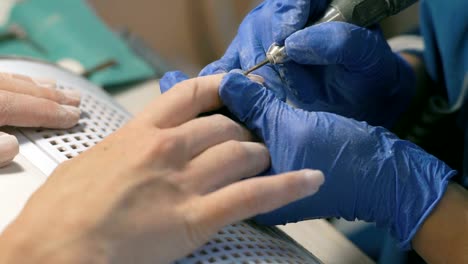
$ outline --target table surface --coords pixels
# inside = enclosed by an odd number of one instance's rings
[[[369,258],[342,234],[334,228],[331,224],[324,220],[312,220],[294,224],[290,224],[283,226],[277,226],[279,228],[316,256],[324,263],[375,263]],[[135,86],[131,89],[126,90],[113,95],[114,99],[133,114],[140,112],[146,105],[160,95],[158,80],[153,80]]]

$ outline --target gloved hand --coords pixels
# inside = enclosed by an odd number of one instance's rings
[[[299,108],[312,111],[327,111],[350,117],[376,125],[392,126],[401,114],[408,106],[414,93],[415,79],[412,69],[401,57],[393,53],[377,27],[368,29],[341,22],[325,23],[302,30],[305,26],[309,17],[316,18],[325,10],[327,1],[321,0],[267,0],[249,14],[241,24],[237,35],[224,56],[219,60],[207,66],[200,74],[205,75],[239,69],[246,70],[265,59],[265,53],[273,43],[284,45],[291,61],[280,65],[268,65],[255,72],[265,78],[267,87],[271,87],[280,100],[286,99]]]
[[[220,95],[222,100],[232,113],[260,138],[264,141],[271,155],[271,174],[300,169],[309,168],[321,170],[325,176],[325,182],[318,193],[270,213],[255,217],[258,222],[269,225],[300,221],[305,219],[331,217],[342,217],[348,220],[361,219],[389,229],[403,247],[407,247],[419,227],[443,195],[449,180],[456,173],[442,162],[408,141],[401,140],[384,128],[371,126],[366,123],[325,112],[310,112],[294,108],[277,99],[270,90],[238,73],[231,73],[225,76],[220,88]]]

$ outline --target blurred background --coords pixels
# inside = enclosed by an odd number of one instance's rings
[[[110,91],[116,91],[123,87],[151,79],[158,79],[166,72],[172,70],[181,70],[195,77],[204,66],[220,58],[236,34],[239,25],[247,13],[262,1],[256,0],[237,1],[233,0],[174,0],[170,1],[154,0],[69,0],[65,1],[55,0],[0,0],[0,56],[18,56],[46,61],[57,64],[85,77]],[[402,13],[382,22],[382,28],[387,38],[414,28],[418,22],[418,5],[413,6]]]
[[[127,30],[140,38],[165,61],[169,69],[175,69],[182,70],[190,75],[195,75],[207,64],[215,60],[221,56],[235,35],[239,24],[243,18],[250,10],[261,2],[257,0],[246,0],[242,1],[230,0],[199,0],[195,1],[187,0],[131,0],[87,0],[97,13],[112,29]],[[381,22],[386,38],[414,28],[418,21],[418,5],[415,5],[398,15]]]

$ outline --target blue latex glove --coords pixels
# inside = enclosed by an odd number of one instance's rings
[[[204,68],[199,75],[208,75],[216,73],[228,72],[234,69],[247,69],[253,66],[257,63],[265,59],[265,53],[273,43],[283,43],[287,37],[307,23],[308,17],[317,17],[326,9],[328,0],[316,0],[312,1],[296,0],[266,0],[250,12],[241,24],[237,35],[229,47],[222,59],[211,64]],[[277,97],[283,100],[286,100],[286,92],[283,88],[285,82],[275,66],[267,65],[255,72],[255,73],[266,78],[265,80],[274,91]]]
[[[276,66],[268,65],[255,72],[265,78],[267,86],[273,90],[282,101],[285,97],[296,106],[304,110],[333,112],[377,125],[392,126],[409,105],[415,89],[415,78],[412,69],[401,57],[393,53],[378,28],[367,29],[340,22],[325,23],[302,30],[310,17],[316,17],[325,9],[327,1],[321,0],[267,0],[249,14],[241,24],[237,35],[224,56],[204,69],[201,74],[205,75],[235,69],[247,69],[265,59],[265,54],[272,43],[285,44],[287,54],[292,61]]]
[[[189,79],[188,75],[180,71],[171,71],[173,72],[169,72],[165,73],[163,77],[159,80],[159,84],[161,93],[164,93],[171,89],[172,87],[178,83],[186,80]]]
[[[220,88],[220,97],[231,112],[266,143],[269,150],[272,162],[271,173],[276,173],[307,168],[319,169],[325,174],[325,182],[318,193],[270,213],[256,217],[257,221],[264,224],[283,224],[311,218],[342,217],[348,220],[359,219],[375,223],[380,227],[387,227],[403,247],[408,247],[412,237],[443,195],[449,180],[456,173],[442,162],[408,141],[401,140],[384,128],[371,126],[366,123],[325,112],[310,112],[294,108],[277,99],[271,91],[238,73],[230,73],[224,79]]]

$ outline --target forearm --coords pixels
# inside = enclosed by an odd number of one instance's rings
[[[468,263],[468,192],[460,186],[456,184],[450,184],[444,196],[435,209],[427,219],[416,234],[413,240],[413,248],[429,263]]]

